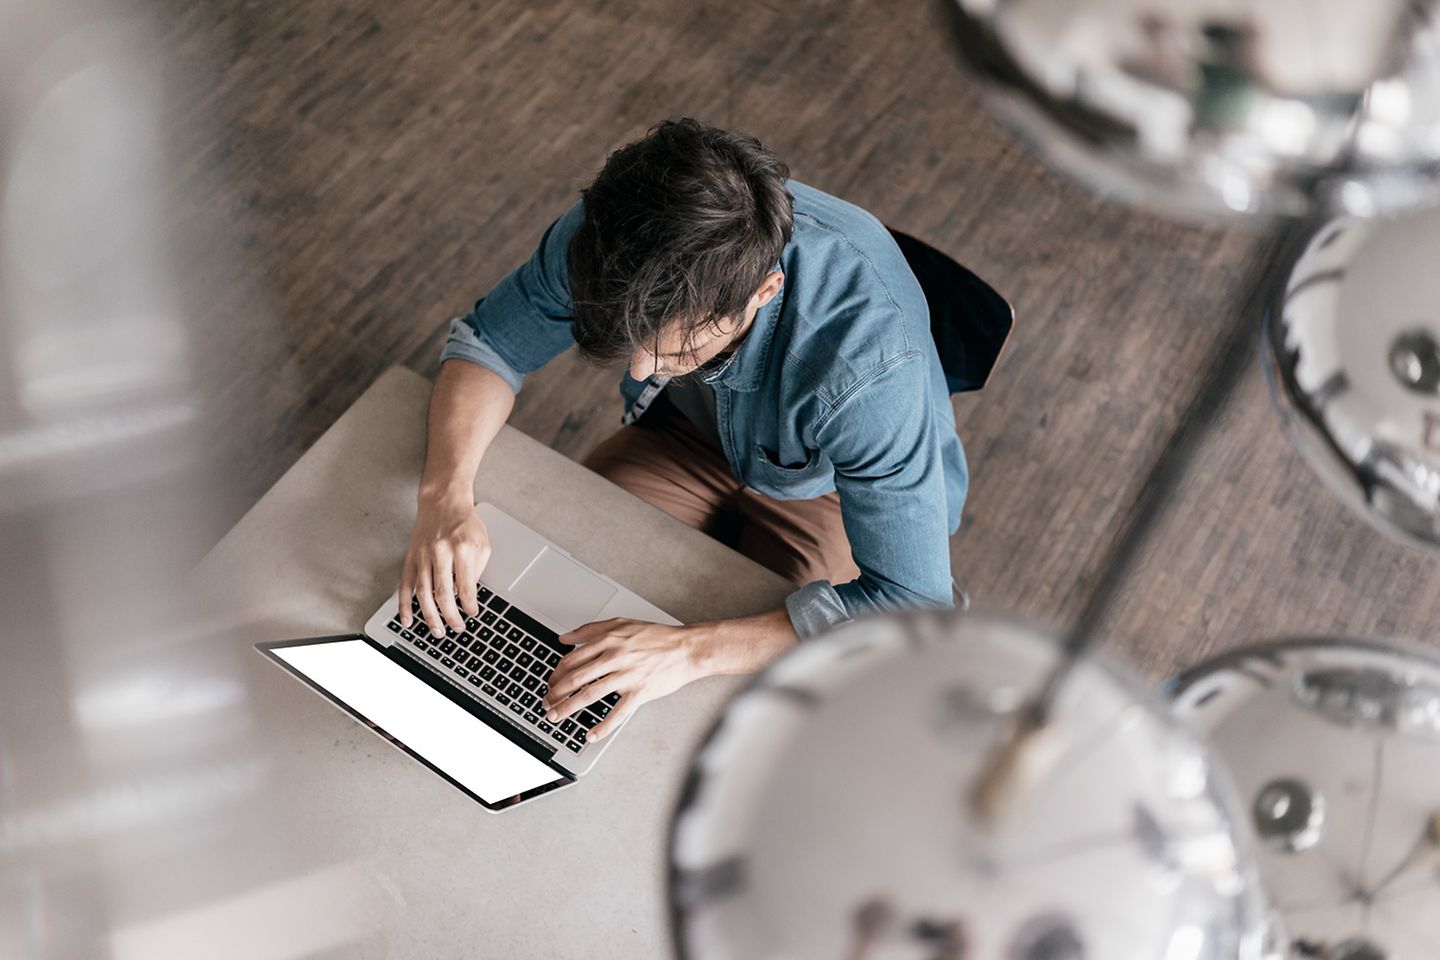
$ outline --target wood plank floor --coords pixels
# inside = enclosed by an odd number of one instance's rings
[[[1256,311],[1251,286],[1272,245],[1259,236],[1184,227],[1104,203],[1043,168],[985,115],[972,82],[951,55],[944,0],[879,4],[865,0],[479,0],[313,0],[295,5],[242,0],[186,0],[165,10],[162,44],[173,65],[184,223],[215,239],[186,249],[183,266],[204,292],[203,321],[233,452],[234,497],[226,517],[236,519],[387,366],[399,362],[433,375],[444,325],[512,268],[615,148],[664,117],[691,115],[759,137],[789,162],[796,178],[848,199],[957,256],[1008,295],[1018,307],[1018,329],[988,390],[955,403],[974,478],[964,524],[951,546],[956,573],[981,606],[1053,621],[1075,615],[1112,536],[1198,380],[1202,359],[1239,310]],[[1287,444],[1254,363],[1105,625],[1109,637],[1153,676],[1251,638],[1303,632],[1401,635],[1428,642],[1440,605],[1440,568],[1432,557],[1391,543],[1335,503]],[[511,422],[568,455],[579,458],[614,427],[620,411],[614,371],[593,369],[569,354],[529,380]]]

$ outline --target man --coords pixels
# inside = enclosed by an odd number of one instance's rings
[[[884,225],[862,209],[788,179],[788,168],[757,142],[688,120],[660,123],[648,136],[615,152],[583,197],[545,231],[536,252],[452,326],[430,407],[426,461],[400,589],[399,617],[408,625],[413,594],[432,631],[476,613],[476,583],[490,552],[486,531],[474,508],[474,479],[482,456],[508,415],[524,378],[574,343],[592,361],[628,360],[625,425],[586,461],[603,475],[690,525],[711,531],[729,521],[730,543],[800,585],[781,609],[751,617],[679,627],[619,620],[587,625],[562,638],[577,647],[558,664],[544,699],[552,721],[616,691],[620,703],[589,737],[600,740],[643,704],[702,676],[758,670],[802,637],[866,612],[951,603],[948,538],[958,527],[969,478],[921,289]]]

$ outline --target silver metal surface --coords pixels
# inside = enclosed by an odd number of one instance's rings
[[[801,646],[761,675],[731,702],[698,754],[672,827],[670,892],[678,950],[684,957],[1006,960],[1158,960],[1246,960],[1266,955],[1267,918],[1248,848],[1247,812],[1204,745],[1141,684],[1103,654],[1084,660],[1063,688],[1039,748],[1050,756],[994,827],[974,819],[968,793],[991,747],[1003,737],[1057,654],[1054,639],[1006,621],[945,612],[861,621]]]
[[[1309,0],[1171,0],[958,0],[960,49],[988,81],[989,100],[999,119],[1056,166],[1100,193],[1186,219],[1227,219],[1312,213],[1320,209],[1360,216],[1388,214],[1436,200],[1440,167],[1440,37],[1434,0]]]
[[[1268,313],[1267,358],[1272,388],[1300,448],[1328,484],[1386,532],[1425,546],[1440,547],[1440,358],[1436,346],[1440,336],[1440,210],[1427,210],[1386,221],[1339,218],[1316,229],[1303,243]]]
[[[1440,955],[1440,740],[1432,723],[1416,722],[1420,716],[1440,717],[1440,655],[1354,640],[1299,639],[1268,643],[1218,657],[1187,672],[1175,682],[1175,710],[1209,737],[1239,788],[1259,809],[1277,783],[1303,784],[1310,796],[1323,797],[1323,817],[1308,844],[1267,843],[1260,848],[1259,867],[1266,890],[1291,938],[1291,956],[1380,960],[1429,960]]]

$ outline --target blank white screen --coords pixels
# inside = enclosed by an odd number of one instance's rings
[[[333,696],[484,800],[493,803],[564,778],[361,639],[274,648],[269,650]]]

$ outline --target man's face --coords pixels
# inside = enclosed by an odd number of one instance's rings
[[[663,330],[653,349],[639,348],[631,357],[630,376],[640,382],[651,376],[677,377],[693,372],[742,340],[752,324],[756,313],[778,292],[783,282],[783,274],[777,271],[768,275],[747,304],[742,316],[721,318],[694,331],[688,331],[680,325],[673,325]]]

